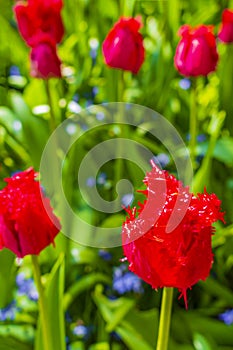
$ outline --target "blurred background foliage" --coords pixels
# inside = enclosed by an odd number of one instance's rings
[[[216,35],[220,23],[222,10],[227,7],[233,9],[233,1],[221,0],[118,1],[114,0],[96,0],[64,0],[63,17],[66,35],[59,47],[59,55],[63,63],[63,79],[50,81],[52,89],[52,100],[57,124],[88,106],[105,102],[113,102],[120,98],[118,92],[119,71],[104,66],[101,48],[104,38],[121,13],[127,16],[141,15],[144,25],[142,29],[146,51],[146,59],[138,75],[124,74],[124,86],[123,101],[147,106],[165,116],[177,129],[184,141],[188,143],[189,133],[190,93],[193,81],[180,76],[174,68],[173,59],[178,40],[177,31],[182,24],[214,24]],[[123,251],[120,247],[109,250],[83,247],[60,235],[56,240],[56,248],[49,247],[41,254],[40,261],[51,307],[50,318],[54,326],[54,334],[66,335],[67,349],[76,350],[106,350],[135,349],[148,350],[155,348],[161,292],[156,292],[127,270],[127,264],[121,261]],[[188,292],[189,311],[185,311],[183,301],[178,299],[178,292],[175,292],[171,336],[169,349],[194,350],[233,350],[233,129],[233,106],[232,102],[233,80],[233,45],[224,45],[218,41],[220,60],[217,71],[206,78],[199,78],[197,84],[198,116],[198,140],[194,187],[202,192],[205,185],[209,192],[215,192],[222,201],[222,206],[225,213],[226,225],[216,225],[216,233],[212,236],[215,259],[211,274],[207,281],[199,283]],[[13,0],[0,0],[0,175],[1,189],[4,185],[3,179],[18,170],[23,170],[33,165],[38,171],[42,152],[51,132],[49,125],[49,108],[44,81],[29,77],[29,50],[19,36],[12,10]],[[37,294],[32,277],[30,262],[26,257],[22,262],[8,251],[0,251],[0,350],[19,350],[40,349],[40,337],[36,334],[37,322]],[[64,183],[67,198],[76,210],[82,210],[86,219],[97,220],[98,224],[110,227],[119,225],[125,217],[124,211],[110,217],[106,215],[99,216],[80,200],[78,189],[74,189],[75,181],[72,177]],[[121,132],[113,125],[102,131],[90,134],[86,133],[79,143],[80,159],[93,147],[105,139],[119,136]],[[117,166],[117,161],[102,168],[97,179],[98,190],[104,198],[111,199],[115,196],[114,173]],[[175,167],[163,146],[156,140],[131,130],[131,136],[152,150],[155,156],[165,160],[164,167],[174,173]],[[132,179],[136,189],[141,187],[143,175],[135,166],[121,176]],[[68,169],[75,167],[71,156],[68,160]],[[136,194],[133,201],[136,205],[138,198]]]

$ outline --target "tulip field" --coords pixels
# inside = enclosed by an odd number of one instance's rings
[[[0,0],[0,299],[0,350],[233,350],[233,18],[233,0],[107,0]]]

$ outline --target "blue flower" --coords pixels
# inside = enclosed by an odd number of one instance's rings
[[[160,166],[162,169],[168,165],[170,161],[170,159],[168,155],[164,153],[162,153],[158,154],[159,155],[153,157],[152,159],[155,163],[155,164]]]
[[[199,142],[203,142],[206,141],[206,135],[204,134],[199,134],[197,137],[197,141]]]
[[[143,293],[142,280],[132,272],[128,271],[126,265],[122,265],[114,268],[113,277],[113,289],[122,295],[128,292]]]
[[[104,120],[105,116],[106,115],[102,112],[98,112],[97,114],[96,112],[96,119],[100,121]]]
[[[94,187],[96,185],[96,181],[94,177],[92,176],[91,176],[87,178],[86,182],[86,186],[89,187]]]
[[[219,319],[223,321],[226,325],[230,325],[233,324],[233,309],[229,309],[227,310],[223,313],[219,315]]]
[[[207,140],[205,139],[207,139],[205,134],[200,134],[196,136],[197,143],[198,142],[203,142]],[[190,141],[190,134],[188,133],[186,137],[186,140],[189,141]]]
[[[97,184],[100,185],[104,185],[106,183],[107,177],[106,173],[103,173],[103,172],[99,174],[97,178]]]
[[[18,292],[17,290],[19,296],[25,295],[28,296],[29,299],[33,301],[37,301],[38,299],[38,293],[36,287],[32,278],[26,278],[24,274],[24,273],[20,272],[16,277],[16,283],[18,288]]]
[[[80,325],[76,326],[73,330],[73,332],[75,335],[85,337],[83,336],[87,335],[88,331],[87,327],[83,325]]]
[[[0,321],[9,321],[9,320],[13,321],[15,319],[17,308],[14,300],[13,302],[8,305],[7,307],[0,309]]]
[[[96,86],[94,86],[92,90],[92,96],[93,98],[98,94],[99,90],[100,89]]]
[[[110,261],[112,258],[112,254],[106,250],[104,249],[99,249],[98,254],[102,259],[106,261]]]
[[[134,199],[134,195],[132,193],[128,193],[128,194],[123,195],[121,199],[121,204],[125,207],[127,207],[131,205]]]
[[[189,79],[185,78],[184,78],[180,80],[179,83],[180,88],[184,90],[188,90],[191,86],[191,81]]]
[[[87,340],[88,339],[90,335],[92,330],[92,326],[87,326],[89,327],[82,325],[84,324],[80,324],[76,326],[73,330],[73,334],[80,338],[84,340]]]
[[[21,76],[20,72],[19,67],[18,67],[14,65],[10,67],[9,74],[11,76]]]

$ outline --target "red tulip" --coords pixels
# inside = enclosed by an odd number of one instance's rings
[[[215,71],[217,65],[218,59],[218,55],[216,47],[216,42],[215,37],[213,33],[213,27],[209,26],[201,25],[192,29],[189,25],[185,25],[180,28],[178,34],[182,37],[177,47],[174,59],[175,66],[178,71],[183,75],[188,77],[191,76],[207,76],[210,72]]]
[[[44,196],[41,192],[40,183],[34,179],[37,175],[31,167],[27,170],[16,174],[9,178],[5,179],[7,185],[4,189],[0,191],[0,249],[7,248],[14,252],[18,257],[23,258],[25,255],[32,254],[38,255],[45,247],[54,242],[54,239],[60,230],[60,223],[53,213],[51,208],[49,199]],[[52,217],[53,222],[49,219]]]
[[[39,78],[46,79],[53,77],[61,77],[61,70],[60,68],[61,62],[57,54],[56,47],[54,43],[49,40],[42,41],[32,48],[30,56],[31,64],[31,76]]]
[[[148,199],[143,203],[139,203],[140,209],[127,209],[129,216],[123,224],[122,237],[124,253],[129,263],[129,269],[136,274],[155,289],[165,287],[175,287],[179,289],[185,300],[187,307],[186,290],[192,286],[200,280],[205,280],[209,274],[213,259],[213,255],[211,247],[211,237],[214,231],[212,226],[213,222],[220,220],[224,221],[223,216],[224,214],[220,212],[220,201],[215,194],[208,194],[206,191],[202,194],[195,196],[186,188],[172,175],[165,171],[160,170],[154,163],[152,169],[145,178],[144,182],[148,188],[144,193]],[[176,207],[176,218],[180,212],[182,216],[178,224],[171,231],[167,231],[170,218],[178,201],[178,211]],[[188,203],[184,213],[184,202]]]
[[[138,18],[126,18],[122,17],[114,26],[110,31],[105,39],[103,43],[103,49],[102,47],[105,62],[108,66],[125,70],[130,71],[135,74],[137,74],[144,60],[145,54],[143,43],[143,38],[139,31],[139,30],[142,25]]]
[[[24,1],[18,1],[14,8],[19,30],[23,38],[29,46],[33,47],[37,44],[37,40],[39,36],[43,33],[48,34],[55,43],[59,43],[63,37],[64,31],[61,15],[61,10],[63,5],[62,0],[28,0],[28,2]]]
[[[218,37],[222,42],[227,43],[233,43],[233,10],[227,9],[225,9],[222,14],[222,21]]]

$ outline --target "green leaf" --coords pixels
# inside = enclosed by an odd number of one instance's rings
[[[102,316],[107,324],[106,328],[109,332],[113,330],[113,326],[115,326],[115,331],[121,336],[123,340],[129,348],[129,349],[133,350],[137,349],[144,350],[151,350],[153,349],[144,338],[140,332],[131,325],[131,323],[124,320],[123,317],[130,312],[133,305],[130,302],[128,298],[123,297],[116,300],[109,300],[104,296],[99,288],[97,288],[93,297],[99,309]],[[120,309],[124,308],[125,303],[128,303],[127,307],[121,313]]]
[[[153,346],[152,348],[143,338],[140,334],[130,327],[129,326],[125,321],[122,325],[117,327],[117,333],[121,336],[123,340],[129,348],[129,349],[133,350],[137,349],[144,350],[153,350]]]
[[[209,317],[202,316],[197,312],[191,311],[189,311],[184,314],[183,312],[183,320],[188,326],[192,333],[208,334],[208,337],[210,337],[218,344],[225,345],[229,346],[229,345],[233,346],[233,339],[232,334],[233,328],[232,326],[228,326],[218,320],[209,318]],[[175,318],[174,316],[173,314],[173,318]]]
[[[0,308],[4,308],[6,306],[12,301],[15,282],[16,271],[16,267],[14,263],[15,259],[15,254],[13,254],[10,250],[6,249],[2,250],[4,251],[0,251],[0,284],[1,288],[0,299]]]
[[[115,311],[114,315],[111,320],[107,325],[106,327],[106,331],[110,333],[111,332],[116,328],[118,324],[120,324],[122,320],[124,320],[125,317],[134,306],[135,304],[135,300],[127,299],[125,299],[124,304],[119,308]]]
[[[156,343],[157,339],[157,335],[159,323],[159,314],[158,309],[152,309],[144,311],[140,311],[136,309],[132,309],[126,316],[125,319],[137,332],[141,334],[144,339],[153,347],[155,348]]]
[[[218,141],[214,150],[214,156],[215,158],[229,166],[233,166],[233,138],[231,137],[225,137],[218,140]]]
[[[84,347],[84,343],[82,341],[78,341],[78,342],[71,343],[69,346],[70,350],[82,350],[86,349]]]
[[[13,92],[10,95],[12,106],[14,112],[18,117],[18,119],[22,122],[23,128],[24,141],[25,141],[27,149],[31,157],[34,166],[38,169],[40,162],[42,153],[45,145],[49,136],[48,127],[47,122],[44,120],[36,117],[32,115],[30,110],[24,101],[21,95],[17,93]]]
[[[0,336],[0,350],[16,350],[14,349],[21,350],[32,350],[33,348],[31,344],[22,343],[20,342],[16,339],[8,337],[9,338],[1,338]]]
[[[54,265],[48,279],[45,292],[47,299],[48,315],[50,327],[50,331],[52,335],[52,339],[53,349],[60,350],[66,350],[65,339],[65,326],[63,306],[64,280],[64,254],[60,254],[60,256]],[[35,350],[43,350],[43,342],[41,328],[40,326],[37,333]]]
[[[211,121],[209,125],[209,132],[211,135],[206,155],[200,168],[195,175],[193,183],[193,191],[194,193],[203,192],[204,187],[208,188],[209,178],[211,170],[212,163],[212,159],[214,156],[215,147],[225,118],[225,113],[220,111],[217,115],[213,115]]]
[[[193,343],[195,350],[214,350],[213,348],[204,336],[198,333],[194,333],[193,342]]]
[[[21,350],[32,350],[32,345],[34,334],[34,329],[32,326],[26,325],[0,325],[0,350],[16,350],[14,349]]]
[[[229,306],[233,307],[233,292],[225,286],[220,283],[216,280],[212,279],[214,278],[209,277],[205,282],[201,281],[199,283],[204,289],[208,291],[208,293],[216,297],[219,297],[220,299],[224,299]]]
[[[88,350],[110,350],[110,345],[106,342],[100,342],[95,344],[94,344],[90,346]]]
[[[64,296],[64,301],[63,306],[64,304],[64,308],[66,311],[69,306],[75,299],[81,293],[88,289],[92,288],[95,284],[100,283],[106,284],[109,285],[111,284],[111,278],[110,278],[104,274],[100,273],[92,273],[85,276],[84,276],[78,281],[71,286],[67,291]]]

